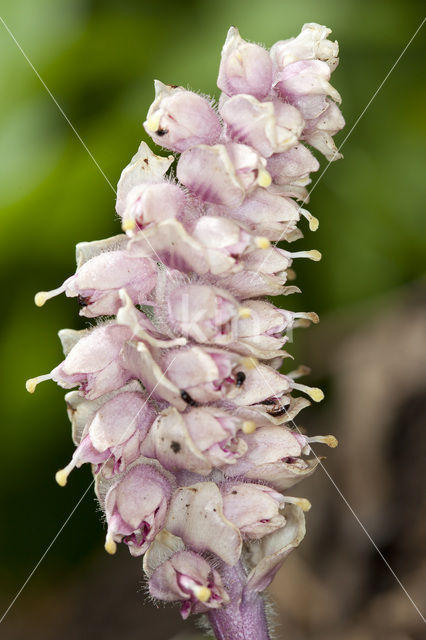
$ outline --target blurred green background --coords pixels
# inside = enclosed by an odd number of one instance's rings
[[[54,288],[74,271],[74,246],[78,241],[98,239],[120,232],[114,209],[114,193],[5,28],[0,23],[0,184],[1,238],[0,253],[3,301],[1,344],[1,400],[2,450],[0,473],[2,503],[0,597],[5,610],[91,481],[88,468],[72,474],[66,490],[55,485],[54,474],[73,454],[62,391],[49,382],[40,386],[33,397],[25,393],[24,379],[50,371],[62,357],[56,333],[61,327],[82,328],[74,299],[56,298],[39,310],[32,304],[35,291]],[[1,16],[114,187],[121,172],[145,135],[141,124],[153,96],[153,78],[219,96],[215,83],[221,48],[229,25],[237,25],[245,38],[269,45],[298,33],[303,23],[314,21],[330,26],[341,47],[341,62],[332,79],[343,97],[343,112],[348,126],[336,139],[342,142],[423,18],[422,3],[404,0],[300,0],[296,3],[285,0],[204,0],[148,2],[127,0],[1,0]],[[309,210],[320,219],[320,229],[292,246],[320,249],[324,259],[318,264],[296,265],[303,295],[284,302],[300,309],[316,309],[323,319],[356,317],[359,308],[381,308],[382,301],[421,280],[425,269],[426,232],[425,199],[425,86],[421,73],[426,51],[423,28],[344,144],[344,160],[331,165],[313,192]],[[73,514],[3,623],[11,639],[23,637],[31,627],[34,637],[56,637],[52,620],[76,609],[74,592],[84,593],[85,612],[91,611],[91,598],[99,600],[94,628],[105,635],[117,591],[135,592],[135,611],[128,616],[143,630],[147,620],[140,592],[141,572],[138,560],[129,563],[124,552],[113,558],[102,556],[103,530],[90,490]],[[102,572],[102,564],[121,563],[129,572],[108,589],[108,598],[98,586],[95,596],[86,590],[87,572]],[[165,639],[173,635],[159,623],[167,616],[160,610],[153,614],[156,627],[147,637]],[[305,335],[298,334],[298,354],[311,363]],[[137,637],[125,626],[112,637]],[[79,638],[93,637],[82,623]],[[315,328],[309,338],[309,349],[315,349]],[[318,637],[304,630],[298,637]],[[343,331],[337,320],[336,336]],[[67,592],[66,604],[59,594]]]

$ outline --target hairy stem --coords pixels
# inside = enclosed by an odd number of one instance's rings
[[[211,611],[208,616],[217,640],[270,640],[265,613],[264,601],[261,595],[256,593],[249,596],[243,592],[246,579],[246,575],[240,560],[236,566],[230,567],[224,564],[220,569],[223,582],[230,598],[230,604],[225,607]]]

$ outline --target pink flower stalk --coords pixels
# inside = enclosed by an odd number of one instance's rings
[[[280,310],[263,296],[287,295],[300,290],[286,281],[293,278],[292,263],[297,258],[321,259],[317,250],[291,251],[277,242],[291,243],[304,235],[297,224],[306,217],[311,231],[318,229],[318,220],[296,202],[307,203],[310,174],[320,167],[308,144],[331,160],[341,157],[332,138],[344,125],[338,92],[330,85],[330,75],[338,63],[338,44],[329,40],[329,28],[307,23],[297,37],[275,43],[270,51],[242,39],[237,29],[231,26],[222,53],[217,84],[222,91],[218,104],[196,93],[156,81],[154,99],[143,126],[154,142],[177,154],[176,178],[169,170],[176,156],[156,156],[144,142],[119,177],[116,207],[124,232],[106,240],[77,245],[77,271],[57,289],[35,295],[38,307],[60,292],[78,299],[81,315],[100,321],[84,331],[61,330],[65,359],[48,374],[27,381],[31,393],[39,382],[50,378],[66,389],[78,388],[65,395],[76,447],[69,463],[55,475],[63,487],[72,469],[90,462],[96,481],[96,492],[107,523],[105,550],[114,554],[119,543],[125,543],[133,556],[144,555],[143,565],[152,599],[181,602],[181,616],[206,613],[217,640],[267,640],[269,636],[262,595],[290,551],[300,543],[305,533],[304,513],[311,507],[307,500],[286,494],[289,488],[314,472],[319,458],[309,457],[313,441],[336,447],[336,438],[302,436],[292,420],[311,400],[322,401],[323,391],[298,383],[298,378],[310,371],[305,367],[281,374],[290,330],[319,320],[314,312]]]

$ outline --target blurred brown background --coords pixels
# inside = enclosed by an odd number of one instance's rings
[[[312,501],[307,537],[299,550],[291,555],[273,584],[271,595],[277,606],[276,637],[297,640],[421,640],[425,623],[365,532],[370,536],[424,616],[426,611],[426,521],[425,502],[426,406],[425,183],[425,90],[422,73],[426,39],[422,28],[345,143],[344,160],[331,166],[315,188],[309,208],[320,220],[320,229],[295,245],[320,249],[323,262],[297,266],[298,281],[304,293],[283,300],[283,306],[320,312],[320,326],[296,333],[292,353],[314,369],[310,381],[326,389],[326,401],[301,413],[298,422],[312,434],[333,433],[340,439],[339,449],[328,452],[323,468],[294,491]],[[102,238],[118,232],[113,192],[2,24],[0,24],[0,170],[1,248],[3,307],[0,353],[2,378],[1,393],[2,457],[0,472],[2,505],[0,591],[1,617],[45,552],[44,558],[1,624],[2,638],[132,640],[141,636],[153,640],[186,639],[192,626],[180,622],[177,608],[155,609],[145,601],[141,564],[122,549],[113,559],[103,552],[103,530],[91,490],[79,501],[91,482],[88,468],[74,473],[66,489],[54,485],[54,472],[71,457],[72,445],[61,390],[46,382],[33,397],[25,394],[24,379],[50,370],[62,358],[55,332],[63,327],[82,328],[73,300],[57,298],[38,310],[31,303],[36,290],[57,287],[74,269],[73,247],[78,241]],[[81,0],[2,0],[0,14],[113,185],[144,135],[141,124],[153,95],[153,78],[214,94],[220,51],[229,25],[236,24],[245,38],[267,44],[298,34],[303,22],[315,21],[332,27],[341,47],[341,64],[332,78],[342,97],[347,126],[338,139],[343,140],[423,19],[422,3],[413,1],[319,0],[203,1],[162,2]]]

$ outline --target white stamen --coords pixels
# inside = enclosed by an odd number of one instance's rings
[[[34,378],[28,379],[26,382],[26,390],[30,393],[34,393],[35,390],[37,385],[41,382],[51,379],[51,373],[43,375]]]
[[[324,394],[321,389],[301,384],[293,383],[293,388],[297,390],[301,391],[307,394],[310,398],[316,402],[321,402],[324,398]]]
[[[285,503],[294,504],[299,507],[305,512],[309,511],[311,508],[311,504],[308,499],[287,496],[283,496],[283,499]]]
[[[36,294],[34,298],[34,303],[35,301],[36,306],[41,307],[44,305],[47,300],[60,294],[65,291],[65,286],[64,284],[59,287],[53,290],[49,291],[41,291]]]
[[[310,374],[311,370],[310,368],[304,365],[301,365],[294,370],[286,374],[286,375],[294,380],[304,376]]]
[[[319,228],[319,220],[307,211],[301,208],[300,213],[308,220],[309,224],[309,229],[314,232]]]
[[[75,464],[72,460],[66,467],[57,471],[55,475],[55,479],[58,485],[62,487],[65,487],[67,483],[68,477],[70,473],[73,469],[75,466]]]
[[[292,258],[306,258],[310,259],[314,261],[319,261],[322,257],[321,253],[317,250],[307,250],[309,251],[305,251],[295,252],[290,254]]]
[[[330,448],[334,448],[338,446],[338,441],[336,437],[332,435],[329,435],[325,436],[319,436],[309,437],[308,440],[309,443],[319,443],[324,444],[330,447]]]

